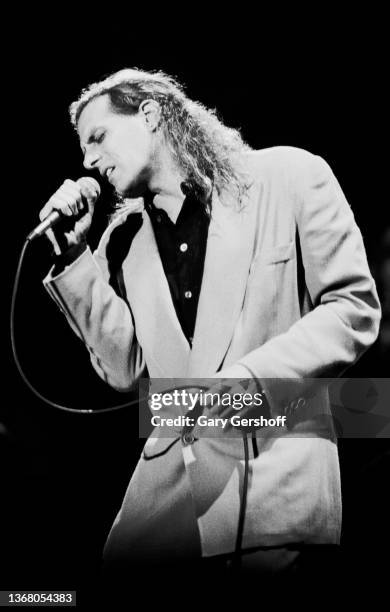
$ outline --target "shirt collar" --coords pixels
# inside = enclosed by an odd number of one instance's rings
[[[182,191],[185,196],[181,209],[177,218],[176,224],[192,217],[201,217],[206,216],[208,219],[210,215],[209,212],[211,206],[206,206],[197,195],[196,192],[188,183],[182,182],[180,186]],[[153,195],[149,193],[144,196],[144,200],[145,208],[153,221],[156,217],[156,216],[161,215],[165,218],[167,214],[164,210],[156,207],[153,202]]]

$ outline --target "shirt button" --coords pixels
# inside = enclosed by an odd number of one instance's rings
[[[161,221],[161,217],[159,214],[156,218],[156,220],[159,224]]]
[[[186,243],[182,243],[180,246],[180,251],[183,252],[187,251],[188,247],[188,244]]]
[[[192,296],[192,292],[190,291],[186,291],[184,295],[186,297],[184,298],[190,299]]]

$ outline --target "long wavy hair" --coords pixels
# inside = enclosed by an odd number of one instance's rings
[[[220,195],[223,191],[231,195],[234,202],[241,206],[243,196],[251,183],[242,163],[242,154],[250,149],[244,142],[238,130],[227,127],[218,118],[215,110],[209,109],[200,103],[189,99],[185,94],[182,86],[172,77],[161,71],[148,72],[137,69],[124,69],[109,76],[103,80],[92,84],[82,91],[79,98],[71,104],[69,110],[72,124],[77,129],[78,120],[83,109],[91,100],[101,95],[108,94],[112,111],[122,114],[133,114],[137,112],[142,101],[149,98],[157,101],[161,109],[161,127],[175,163],[186,177],[185,183],[205,202],[209,201],[214,187]]]

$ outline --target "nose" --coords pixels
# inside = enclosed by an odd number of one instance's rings
[[[87,170],[93,170],[100,158],[98,152],[95,150],[90,150],[85,152],[84,156],[83,165]]]

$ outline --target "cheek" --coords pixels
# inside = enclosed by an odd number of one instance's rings
[[[117,156],[123,169],[126,169],[131,172],[137,172],[141,171],[150,164],[151,157],[152,153],[151,148],[152,145],[150,136],[142,130],[133,130],[122,133],[118,143]]]
[[[132,165],[140,163],[146,156],[147,151],[144,143],[140,140],[132,139],[131,144],[129,142],[123,143],[123,146],[121,148],[121,157],[124,162],[131,162]]]
[[[129,147],[133,152],[133,156],[141,161],[146,161],[150,158],[151,150],[151,138],[149,133],[143,128],[136,129],[131,136],[129,142],[130,143]]]

